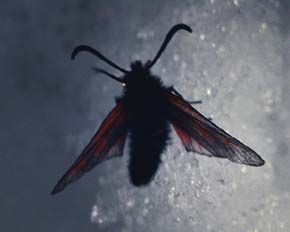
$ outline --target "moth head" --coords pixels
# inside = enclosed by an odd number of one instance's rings
[[[143,70],[144,70],[144,66],[140,60],[138,60],[136,61],[132,63],[131,63],[130,67],[131,65],[131,72],[139,72]]]
[[[134,75],[134,74],[138,74],[137,75],[141,73],[145,74],[149,73],[148,64],[152,61],[148,60],[145,64],[141,63],[143,62],[139,60],[132,62],[130,66],[131,68],[131,69],[130,73]]]

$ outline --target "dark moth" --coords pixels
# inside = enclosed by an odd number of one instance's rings
[[[130,71],[125,70],[106,58],[99,52],[89,46],[83,45],[76,47],[72,54],[72,60],[81,52],[90,52],[123,73],[121,77],[115,76],[99,68],[93,68],[98,73],[102,73],[123,84],[124,88],[122,96],[116,99],[116,105],[103,122],[99,129],[74,163],[59,181],[53,190],[52,194],[62,191],[66,186],[79,178],[98,164],[110,158],[122,155],[125,141],[129,134],[130,141],[129,145],[130,151],[129,173],[132,184],[136,186],[148,185],[156,173],[161,160],[160,156],[165,149],[169,139],[170,125],[172,126],[180,138],[187,151],[192,151],[204,155],[222,158],[226,158],[234,162],[254,166],[260,166],[264,164],[264,160],[254,151],[250,148],[231,136],[197,111],[190,105],[198,102],[188,102],[172,87],[168,87],[164,86],[159,77],[152,74],[150,69],[154,65],[161,55],[169,42],[175,33],[180,30],[184,30],[188,32],[192,32],[191,28],[184,24],[179,24],[172,27],[168,33],[161,47],[153,60],[149,60],[144,64],[140,61],[132,62]]]

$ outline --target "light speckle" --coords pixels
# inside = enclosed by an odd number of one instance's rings
[[[153,37],[154,36],[154,32],[153,31],[149,31],[141,30],[142,31],[138,31],[136,37],[139,39],[145,40],[149,38],[149,37]]]
[[[93,206],[91,214],[91,218],[92,217],[94,218],[98,216],[98,211],[97,206]]]
[[[144,200],[144,204],[148,204],[149,202],[149,198],[147,196]]]
[[[243,174],[247,173],[247,169],[248,170],[246,166],[244,166],[241,168],[241,171]]]
[[[210,87],[209,86],[206,90],[206,94],[209,96],[211,96],[212,92]]]
[[[235,6],[239,6],[239,4],[238,0],[233,0],[233,2]]]
[[[129,209],[130,208],[134,206],[134,202],[130,200],[130,201],[127,202],[126,205]]]
[[[263,22],[261,25],[262,30],[263,29],[267,29],[267,23]]]
[[[260,25],[259,30],[260,33],[264,33],[268,28],[268,26],[266,22],[262,22]]]
[[[237,184],[238,183],[234,182],[232,184],[232,189],[236,190],[237,188]]]
[[[248,128],[246,124],[242,124],[241,128],[246,131]]]
[[[173,58],[175,62],[179,61],[179,55],[178,54],[174,54],[173,57]]]

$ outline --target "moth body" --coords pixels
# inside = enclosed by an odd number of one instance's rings
[[[137,61],[131,65],[132,71],[125,77],[126,83],[123,95],[119,100],[124,101],[124,109],[128,117],[128,125],[130,142],[129,143],[130,150],[129,171],[131,182],[136,186],[145,185],[149,183],[155,175],[161,161],[161,155],[165,149],[169,139],[170,126],[166,118],[168,110],[168,101],[166,97],[166,93],[170,92],[169,88],[165,87],[159,78],[151,74],[149,69],[148,71],[141,62]]]

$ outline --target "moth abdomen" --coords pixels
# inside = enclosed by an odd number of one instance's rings
[[[144,130],[139,130],[135,128],[131,131],[130,136],[130,152],[129,171],[130,177],[132,184],[136,186],[140,186],[149,184],[152,179],[155,175],[161,162],[161,155],[165,149],[169,139],[169,125],[167,121],[163,120],[156,120],[155,124],[152,122],[151,126],[143,129]]]

